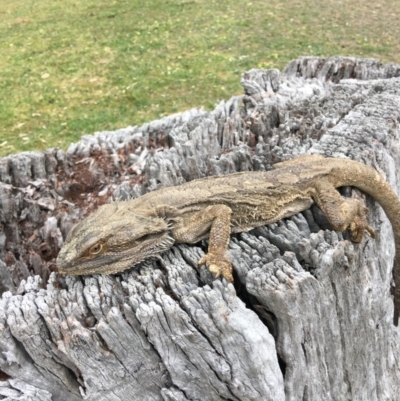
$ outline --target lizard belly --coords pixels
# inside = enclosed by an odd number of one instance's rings
[[[298,199],[296,200],[292,203],[284,207],[282,211],[283,212],[282,214],[277,220],[288,217],[292,216],[311,207],[311,206],[314,202],[312,198],[310,197],[311,198],[302,199]]]
[[[256,227],[273,223],[296,214],[309,208],[314,202],[311,197],[306,197],[304,198],[297,198],[290,202],[286,203],[283,205],[278,202],[274,204],[262,205],[253,208],[245,207],[237,211],[233,210],[232,223],[232,233],[248,231]]]

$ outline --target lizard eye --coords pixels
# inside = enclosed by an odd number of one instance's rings
[[[96,244],[90,248],[90,251],[89,251],[91,255],[95,255],[99,254],[102,250],[103,248],[103,244],[99,243]]]

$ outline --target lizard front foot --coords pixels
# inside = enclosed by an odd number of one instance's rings
[[[218,278],[221,274],[228,282],[233,282],[232,265],[228,257],[223,253],[213,253],[209,252],[209,253],[205,255],[199,260],[198,265],[206,264],[209,270]]]

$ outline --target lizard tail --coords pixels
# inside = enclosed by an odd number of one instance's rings
[[[398,327],[400,311],[400,200],[392,188],[380,174],[373,168],[352,160],[340,160],[341,164],[333,168],[332,173],[335,178],[335,187],[346,186],[352,186],[357,188],[369,195],[380,204],[391,223],[394,235],[396,254],[393,269],[393,277],[394,285],[391,289],[391,292],[394,297],[394,317],[393,324]]]

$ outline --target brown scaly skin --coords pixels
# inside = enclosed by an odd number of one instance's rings
[[[374,169],[356,161],[330,158],[314,155],[308,155],[277,164],[273,170],[266,172],[245,172],[222,176],[216,176],[189,182],[179,186],[160,189],[128,202],[116,202],[102,206],[93,214],[76,225],[70,232],[57,260],[59,273],[75,275],[92,274],[110,274],[125,270],[149,258],[168,250],[175,243],[195,243],[209,236],[209,252],[199,260],[199,264],[205,263],[216,276],[222,275],[229,281],[233,281],[232,266],[227,253],[227,248],[231,232],[243,232],[258,226],[269,224],[307,209],[315,202],[320,207],[335,230],[340,231],[348,230],[353,241],[361,242],[365,230],[374,238],[374,230],[368,225],[366,217],[367,210],[359,200],[342,198],[336,188],[343,186],[352,186],[360,189],[375,199],[383,208],[393,227],[397,255],[393,270],[393,275],[395,286],[392,290],[395,306],[394,323],[397,327],[400,310],[400,201],[390,186]]]

